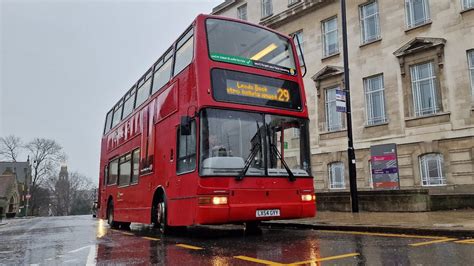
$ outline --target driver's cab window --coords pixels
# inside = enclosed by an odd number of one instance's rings
[[[203,111],[201,123],[201,165],[201,175],[239,175],[248,163],[246,175],[264,175],[263,154],[265,134],[263,124],[263,117],[261,114],[249,113],[227,110],[217,110],[209,109]]]
[[[177,141],[178,139],[177,152],[177,174],[184,173],[194,171],[196,164],[196,124],[194,120],[190,123],[190,135],[183,135],[178,127]]]
[[[294,174],[307,175],[308,166],[306,162],[301,162],[301,139],[293,137],[295,129],[296,130],[300,131],[304,125],[297,119],[272,115],[268,115],[266,118],[266,123],[268,128],[270,145],[269,161],[269,175],[285,174],[286,170],[283,164],[284,161]]]

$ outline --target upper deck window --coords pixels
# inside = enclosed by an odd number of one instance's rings
[[[104,130],[104,134],[108,132],[111,127],[112,118],[113,112],[113,110],[112,110],[108,112],[106,117],[106,121]]]
[[[112,122],[112,128],[118,124],[121,120],[122,111],[123,107],[123,103],[119,103],[121,104],[119,105],[114,108],[114,112]]]
[[[172,60],[170,60],[172,57],[173,51],[170,49],[167,53],[163,58],[164,63],[160,63],[155,69],[155,71],[153,79],[153,84],[152,93],[154,93],[160,89],[162,87],[169,81],[171,76],[171,72]]]
[[[295,74],[295,62],[293,52],[289,40],[277,34],[259,27],[257,27],[242,23],[217,19],[207,19],[206,24],[210,57],[215,61],[219,61],[236,64],[266,69],[272,71],[281,72],[293,75]]]
[[[191,29],[178,41],[176,49],[176,57],[174,67],[174,75],[176,75],[180,73],[183,69],[191,63],[193,56],[193,30]]]

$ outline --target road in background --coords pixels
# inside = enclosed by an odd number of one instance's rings
[[[235,225],[217,226],[199,226],[190,228],[185,232],[178,235],[163,237],[155,230],[148,226],[133,224],[130,231],[112,230],[101,220],[94,219],[89,216],[70,216],[68,217],[51,217],[14,220],[0,227],[0,263],[11,264],[103,264],[119,263],[124,264],[201,265],[227,265],[289,264],[309,265],[318,263],[352,265],[358,264],[387,265],[406,265],[410,264],[429,265],[471,265],[474,260],[474,241],[467,239],[457,238],[354,232],[280,229],[264,228],[259,235],[246,235],[242,226]]]

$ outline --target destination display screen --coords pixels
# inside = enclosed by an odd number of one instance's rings
[[[212,69],[212,87],[215,100],[220,101],[246,104],[282,108],[287,109],[302,110],[300,92],[298,84],[294,82],[246,73],[220,69]]]

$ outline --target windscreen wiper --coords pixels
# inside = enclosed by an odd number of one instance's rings
[[[288,173],[290,182],[291,181],[295,181],[295,177],[294,175],[283,158],[282,158],[281,154],[278,150],[276,146],[276,145],[270,143],[271,149],[271,150],[280,160],[282,164]]]
[[[244,167],[237,177],[236,176],[236,180],[242,180],[250,166],[260,148],[260,144],[258,141],[253,147],[250,154],[249,155],[246,159]]]

